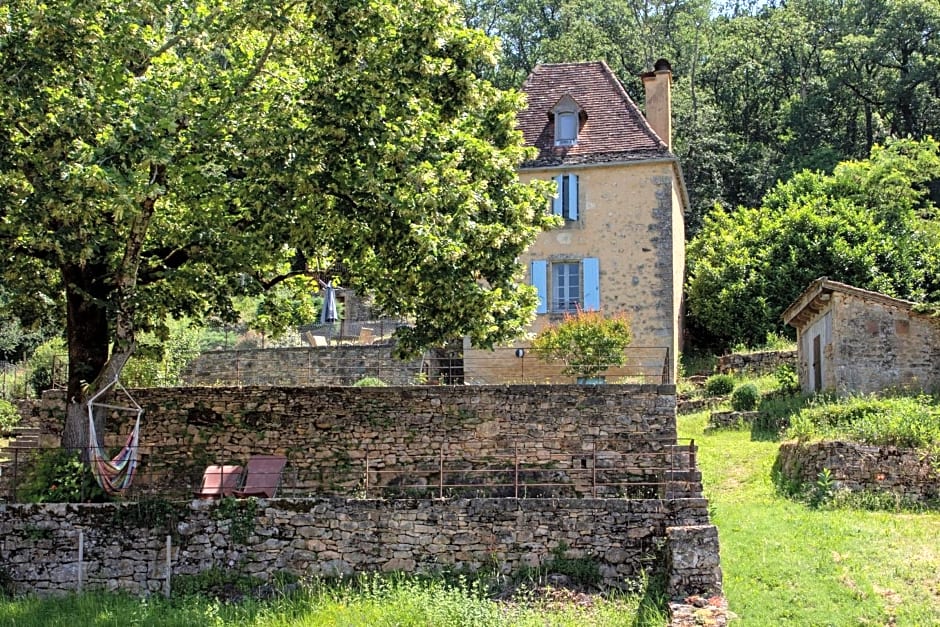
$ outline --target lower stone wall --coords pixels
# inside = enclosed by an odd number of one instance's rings
[[[774,468],[785,478],[796,483],[814,483],[819,473],[827,468],[831,473],[837,488],[855,491],[888,491],[915,502],[940,502],[940,459],[917,450],[875,446],[839,441],[827,441],[812,443],[785,442],[781,445]]]
[[[716,367],[717,372],[722,374],[731,373],[768,374],[774,372],[780,365],[791,365],[796,372],[798,365],[797,351],[792,349],[787,351],[767,351],[751,353],[737,353],[721,356]]]
[[[76,590],[80,578],[86,589],[124,590],[134,594],[150,594],[164,589],[167,571],[167,535],[171,536],[170,575],[195,574],[216,566],[268,579],[282,570],[302,576],[333,576],[373,571],[438,572],[447,569],[475,570],[495,566],[504,573],[545,565],[559,547],[568,546],[568,557],[585,557],[597,563],[604,586],[620,588],[646,570],[665,574],[672,597],[720,592],[717,532],[709,523],[706,499],[641,500],[599,499],[530,499],[368,500],[318,498],[233,501],[158,502],[90,504],[0,505],[0,573],[19,592],[56,593]],[[79,532],[84,556],[79,572]]]

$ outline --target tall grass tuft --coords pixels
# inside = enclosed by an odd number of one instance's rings
[[[922,394],[917,396],[899,396],[886,398],[868,397],[855,397],[835,402],[817,403],[805,408],[793,417],[787,435],[791,438],[803,441],[817,439],[847,439],[873,445],[925,449],[931,451],[940,451],[940,400],[936,397]]]

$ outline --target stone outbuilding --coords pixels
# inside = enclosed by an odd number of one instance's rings
[[[783,321],[797,329],[799,377],[803,393],[827,391],[841,395],[874,393],[888,389],[906,387],[930,391],[940,388],[940,318],[915,311],[915,303],[855,287],[823,277],[814,281],[782,314]]]

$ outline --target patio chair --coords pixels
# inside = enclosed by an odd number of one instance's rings
[[[250,457],[247,463],[242,487],[233,491],[233,495],[239,498],[252,497],[273,498],[279,486],[282,473],[287,461],[286,456],[276,455],[258,455]]]
[[[243,467],[239,465],[210,465],[205,469],[200,488],[194,492],[194,498],[219,498],[233,495],[234,490],[240,486]]]

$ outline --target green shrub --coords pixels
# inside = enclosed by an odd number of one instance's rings
[[[779,390],[784,393],[795,393],[800,392],[801,388],[797,372],[793,365],[789,364],[782,364],[775,369],[774,375]]]
[[[595,376],[614,366],[622,365],[625,361],[624,351],[633,339],[629,318],[623,313],[607,317],[598,311],[579,311],[574,315],[566,314],[562,322],[548,326],[538,333],[532,342],[531,348],[538,358],[546,362],[561,361],[565,364],[562,374],[587,378]]]
[[[728,374],[717,374],[708,378],[705,383],[705,391],[708,396],[723,396],[731,393],[734,388],[734,379],[732,375]]]
[[[0,399],[0,432],[7,431],[16,425],[20,420],[20,416],[16,408],[9,402],[3,399]]]
[[[34,394],[39,398],[44,390],[52,389],[54,383],[64,381],[68,365],[67,354],[64,341],[60,338],[54,338],[40,345],[27,361],[27,379]]]
[[[356,387],[387,387],[387,383],[381,379],[377,377],[364,377],[352,384]]]
[[[34,458],[32,464],[26,472],[23,486],[17,494],[22,501],[39,503],[50,502],[73,502],[104,501],[109,499],[92,475],[89,467],[82,462],[77,452],[71,452],[64,449],[45,450]]]
[[[732,394],[731,401],[732,408],[736,411],[753,411],[757,407],[760,397],[760,393],[757,386],[753,383],[745,383],[735,388]]]

